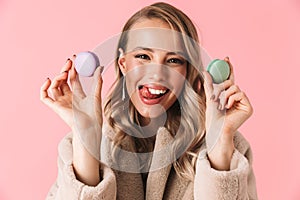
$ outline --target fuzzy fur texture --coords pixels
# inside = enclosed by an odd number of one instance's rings
[[[257,196],[255,179],[252,167],[252,153],[249,144],[240,133],[237,132],[234,139],[235,144],[235,148],[231,163],[230,171],[219,171],[212,169],[208,160],[205,145],[201,148],[196,166],[196,173],[194,181],[188,181],[179,177],[175,172],[171,164],[168,165],[158,170],[149,172],[146,186],[144,190],[142,176],[136,173],[128,173],[115,170],[110,168],[101,162],[101,182],[95,187],[88,186],[78,181],[75,176],[72,165],[72,133],[66,136],[59,145],[58,168],[58,176],[56,181],[49,191],[46,199],[51,200],[57,199],[62,200],[75,200],[79,199],[86,200],[102,199],[107,200],[112,200],[116,199],[123,200],[162,200],[160,199],[173,200],[179,199],[188,200],[257,200]],[[157,135],[154,151],[163,147],[171,138],[169,133],[165,128],[160,128]],[[109,160],[109,151],[105,159]],[[151,162],[155,162],[155,156]],[[104,131],[109,132],[106,127]],[[130,149],[131,144],[127,144]],[[111,136],[108,132],[107,136]]]

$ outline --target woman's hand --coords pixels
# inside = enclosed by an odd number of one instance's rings
[[[79,180],[89,185],[94,185],[98,184],[100,180],[99,173],[99,158],[100,152],[99,152],[101,140],[102,114],[101,101],[101,93],[102,81],[101,72],[102,68],[98,67],[94,74],[94,84],[93,82],[94,92],[92,95],[86,95],[80,82],[72,60],[69,58],[62,68],[60,74],[55,77],[52,81],[48,78],[42,86],[40,92],[40,100],[44,103],[60,116],[71,128],[73,132],[73,164],[76,175]],[[48,95],[48,90],[52,92],[52,97]],[[68,84],[68,79],[69,77],[70,84]]]
[[[40,100],[44,103],[60,116],[67,124],[73,130],[78,129],[82,129],[94,126],[94,123],[97,122],[102,125],[101,97],[102,77],[100,76],[101,72],[100,73],[101,69],[97,69],[94,76],[96,80],[94,80],[95,92],[94,96],[86,96],[83,90],[82,86],[80,82],[72,60],[68,59],[64,66],[62,68],[60,74],[55,77],[52,82],[48,77],[42,86],[40,92]],[[52,90],[51,91],[53,97],[49,97],[48,90]],[[70,85],[67,83],[69,77],[70,81]]]
[[[231,73],[229,79],[219,84],[214,84],[211,77],[208,72],[203,72],[205,81],[204,86],[206,97],[206,139],[208,151],[208,157],[211,163],[212,167],[218,170],[229,170],[231,159],[234,149],[233,137],[238,128],[252,115],[253,109],[245,93],[240,90],[238,86],[234,82],[234,77],[233,68],[227,56],[224,60],[229,64]]]

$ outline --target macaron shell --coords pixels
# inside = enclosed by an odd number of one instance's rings
[[[215,59],[208,65],[207,70],[210,74],[212,77],[214,83],[218,84],[223,82],[228,79],[228,78],[230,74],[230,69],[229,65],[226,61],[218,59]]]
[[[88,51],[85,52],[81,52],[77,54],[74,62],[76,71],[77,71],[79,75],[87,77],[89,77],[93,75],[96,69],[100,64],[99,59],[95,53]]]

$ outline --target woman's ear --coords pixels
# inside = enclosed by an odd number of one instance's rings
[[[126,61],[123,49],[121,48],[117,49],[119,50],[119,54],[118,63],[120,69],[123,75],[125,75],[127,71],[126,68]]]
[[[201,77],[199,76],[196,80],[195,85],[194,89],[195,88],[197,93],[200,94],[202,88]]]

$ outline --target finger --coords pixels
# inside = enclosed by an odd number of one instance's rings
[[[68,74],[66,78],[66,79],[61,82],[60,88],[62,92],[63,95],[71,93],[71,90],[68,83],[67,84]]]
[[[65,79],[61,81],[60,86],[60,87],[62,94],[63,95],[68,93],[71,92],[70,88],[67,82],[68,78],[68,74]],[[72,60],[71,62],[70,58],[68,58],[64,66],[62,67],[61,72],[61,73],[65,73],[69,74],[69,72],[72,66]]]
[[[213,81],[211,76],[208,72],[204,71],[201,73],[203,74],[204,82],[204,90],[206,95],[206,99],[208,103],[208,100],[212,100],[216,98],[213,95]]]
[[[219,84],[213,84],[213,93],[214,99],[212,100],[216,101],[218,100],[221,93],[223,91],[227,89],[233,85],[234,84],[232,80],[225,80],[225,81]]]
[[[85,93],[83,89],[80,81],[79,78],[77,71],[76,71],[74,62],[72,60],[72,66],[70,72],[69,71],[70,77],[70,83],[74,94],[80,98],[82,98],[86,97]],[[73,59],[75,59],[76,55],[73,55]]]
[[[239,92],[234,94],[229,97],[228,102],[226,106],[227,109],[229,109],[233,107],[234,105],[239,109],[244,110],[248,112],[251,111],[252,108],[248,98],[247,97],[244,92]]]
[[[233,66],[230,61],[228,55],[224,60],[229,64],[230,70],[230,75],[228,79],[229,80],[230,80],[234,83],[235,82],[234,73]]]
[[[222,110],[225,108],[225,104],[226,105],[229,98],[229,97],[238,92],[240,92],[240,90],[238,86],[236,85],[234,85],[230,87],[227,90],[223,91],[220,95],[220,110]]]
[[[52,82],[50,87],[52,94],[55,100],[56,99],[58,98],[58,97],[63,95],[63,94],[60,87],[62,82],[63,81],[67,79],[68,73],[64,72],[61,74],[60,74],[54,78]]]
[[[51,84],[51,81],[48,77],[47,79],[42,86],[40,90],[40,100],[45,104],[50,107],[52,107],[52,105],[54,102],[54,101],[50,96],[49,98],[48,92],[48,88],[49,88]]]
[[[95,72],[94,74],[94,78],[95,90],[94,88],[95,93],[95,97],[94,102],[95,106],[96,116],[100,116],[102,112],[102,102],[101,95],[103,79],[102,78],[101,73],[103,69],[103,67],[98,67]]]
[[[95,85],[95,96],[100,97],[101,97],[102,81],[103,81],[102,78],[101,74],[103,67],[101,66],[99,67],[97,67],[96,71],[95,69],[94,78],[94,84],[92,85]]]
[[[67,72],[70,70],[72,66],[72,63],[69,57],[66,62],[62,68],[61,69],[60,73]]]
[[[97,67],[94,73],[93,78],[93,91],[95,91],[95,93],[94,94],[97,99],[101,99],[101,95],[102,85],[103,80],[101,74],[103,67]]]

